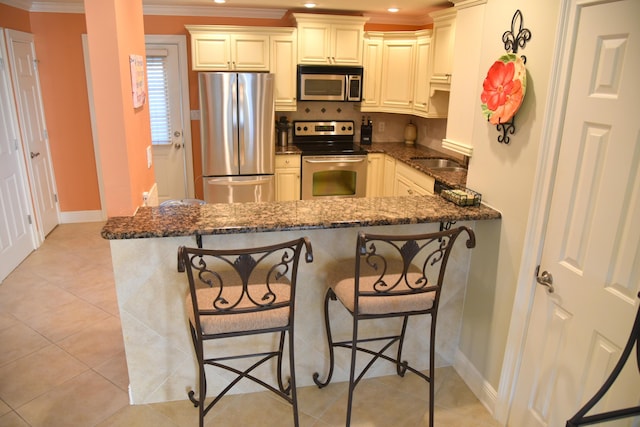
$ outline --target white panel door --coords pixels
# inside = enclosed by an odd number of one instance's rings
[[[30,205],[28,200],[29,190],[26,184],[26,174],[20,137],[5,49],[4,34],[0,30],[0,282],[35,248],[33,236],[34,228],[29,222]]]
[[[21,134],[28,158],[29,176],[31,183],[31,195],[35,205],[36,213],[36,218],[41,241],[59,223],[58,204],[54,177],[48,141],[34,46],[33,38],[31,34],[13,30],[6,30],[13,81],[17,100]]]
[[[162,99],[166,104],[166,115],[162,118],[151,116],[152,130],[157,125],[160,129],[166,126],[167,133],[166,139],[152,131],[152,147],[155,176],[158,189],[158,201],[176,200],[194,197],[194,191],[191,140],[189,117],[189,104],[188,87],[185,82],[187,78],[186,43],[183,36],[146,36],[147,62],[153,55],[158,59],[163,58],[166,86],[163,95],[159,94],[153,99]],[[153,101],[149,92],[149,98],[150,108]],[[153,122],[156,120],[164,121],[163,123]]]
[[[640,67],[640,1],[624,0],[610,2],[573,0],[572,5],[576,34],[571,51],[568,92],[557,167],[540,267],[552,275],[555,292],[549,294],[542,285],[536,291],[525,343],[525,347],[508,426],[562,426],[599,388],[609,375],[627,341],[638,306],[640,285],[640,111],[638,100]],[[632,359],[609,392],[591,413],[634,406],[640,402],[637,367]],[[640,418],[607,422],[607,426],[640,426]]]

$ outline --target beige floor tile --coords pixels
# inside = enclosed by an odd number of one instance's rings
[[[12,409],[2,400],[0,398],[0,416],[1,416],[9,412],[11,412]],[[2,425],[1,422],[0,425]]]
[[[49,345],[41,350],[0,367],[0,398],[15,409],[70,379],[88,370],[88,367],[55,345]]]
[[[13,327],[6,329],[0,331],[0,343],[2,343],[2,351],[0,351],[0,366],[35,352],[51,344],[46,338],[21,323]]]
[[[0,417],[0,426],[7,427],[29,427],[29,424],[20,417],[16,412],[10,412]]]
[[[0,331],[11,328],[17,326],[20,322],[13,316],[7,313],[1,312],[0,313]]]
[[[171,420],[177,425],[182,426],[198,426],[198,410],[189,400],[184,400],[182,401],[176,401],[160,403],[156,403],[148,405],[150,407],[155,411],[161,414]],[[226,402],[223,401],[218,404],[215,410],[218,410],[225,406]]]
[[[94,323],[91,319],[85,320],[86,328],[79,332],[59,342],[58,345],[72,355],[93,368],[98,366],[124,351],[124,347],[121,328],[120,320],[112,316]]]
[[[157,412],[147,405],[136,405],[134,406],[126,406],[104,421],[96,425],[96,427],[120,427],[124,426],[147,427],[181,427],[168,418]],[[189,424],[195,427],[198,424]]]
[[[105,379],[91,370],[76,377],[21,407],[17,411],[32,427],[48,427],[52,426],[79,427],[93,426],[100,422],[105,420],[129,404],[127,394]]]
[[[87,323],[99,322],[112,316],[110,314],[79,298],[76,298],[71,301],[49,310],[36,312],[31,317],[23,318],[23,322],[45,337],[53,342],[58,342],[72,335],[82,331],[87,328]]]
[[[101,364],[95,367],[94,370],[123,390],[128,391],[129,380],[126,361],[126,357],[124,351],[123,351]]]

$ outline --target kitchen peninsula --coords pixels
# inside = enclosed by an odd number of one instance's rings
[[[184,303],[188,287],[184,274],[177,272],[177,250],[180,245],[195,246],[200,239],[205,248],[220,248],[258,246],[305,236],[312,242],[314,260],[311,264],[301,263],[299,272],[296,313],[296,369],[298,386],[311,386],[313,372],[326,370],[328,356],[324,334],[322,311],[326,275],[331,263],[354,256],[357,231],[403,234],[437,231],[441,223],[455,222],[473,227],[474,221],[499,220],[500,213],[486,206],[460,207],[436,196],[357,198],[258,203],[210,204],[191,206],[141,207],[133,217],[114,217],[109,219],[102,230],[102,236],[110,242],[116,288],[129,374],[131,404],[137,404],[186,399],[187,391],[196,385],[196,369]],[[441,301],[436,349],[437,366],[451,366],[456,348],[466,287],[470,252],[462,242],[458,242],[452,254]],[[427,362],[421,355],[427,351],[419,340],[409,338],[405,356],[422,369],[427,369]],[[346,381],[349,362],[346,352],[337,356],[335,381]],[[271,343],[252,338],[235,340],[234,345],[258,349]],[[378,376],[393,374],[393,365],[379,364],[369,375]],[[427,317],[410,322],[410,335],[429,326]],[[253,383],[243,382],[235,391],[240,393],[260,390]],[[348,333],[350,322],[346,312],[342,318],[344,329],[337,323],[337,335]],[[212,375],[209,386],[212,393],[218,392],[219,383]],[[376,321],[364,328],[386,329],[385,325]]]

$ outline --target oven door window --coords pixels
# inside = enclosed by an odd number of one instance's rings
[[[313,173],[312,184],[312,197],[339,196],[355,196],[356,192],[357,172],[346,170],[327,170]]]

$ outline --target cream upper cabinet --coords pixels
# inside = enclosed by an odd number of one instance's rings
[[[395,180],[394,187],[394,196],[419,195],[433,195],[434,193],[435,178],[416,170],[401,162],[396,162]]]
[[[363,81],[363,94],[361,104],[361,111],[377,111],[380,101],[380,96],[381,86],[380,77],[382,74],[383,34],[369,32],[365,35],[364,44],[364,53],[363,66],[364,70]]]
[[[429,87],[429,67],[431,48],[431,40],[430,33],[422,32],[418,34],[416,42],[415,78],[413,108],[415,115],[424,117],[428,117],[430,92]]]
[[[386,111],[400,113],[412,113],[413,107],[416,41],[412,34],[410,37],[400,36],[396,38],[391,38],[386,35],[383,42],[382,71],[380,76],[381,84],[380,106],[379,111]]]
[[[307,14],[292,14],[297,21],[298,38],[297,62],[301,64],[332,65],[362,65],[364,24],[369,18],[329,15]]]
[[[268,33],[264,32],[262,28],[257,27],[260,31],[249,31],[244,27],[204,26],[186,26],[191,36],[191,47],[192,69],[196,71],[261,71],[265,72],[270,70],[270,38]]]
[[[275,107],[276,111],[296,111],[297,106],[296,91],[296,67],[297,63],[296,54],[296,29],[290,29],[288,33],[280,34],[273,34],[270,36],[271,44],[270,48],[271,56],[270,60],[271,66],[270,70],[275,76]]]
[[[433,18],[434,23],[432,39],[431,89],[432,91],[441,90],[448,91],[452,76],[454,45],[455,47],[455,28],[456,8],[449,8],[442,11],[433,12],[429,15]]]
[[[275,156],[275,178],[276,200],[277,201],[300,200],[301,193],[300,188],[300,179],[301,156],[298,154],[284,154]]]

